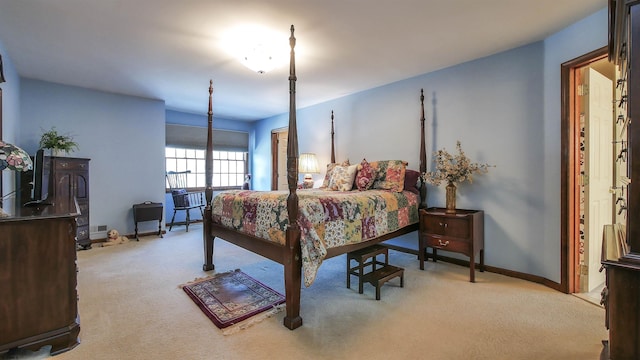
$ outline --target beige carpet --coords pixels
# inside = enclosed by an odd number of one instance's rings
[[[440,262],[428,262],[424,271],[418,270],[418,260],[412,255],[390,251],[390,263],[405,268],[405,288],[400,288],[394,280],[383,287],[380,301],[375,301],[375,290],[367,283],[364,294],[358,294],[355,277],[350,290],[345,285],[345,255],[331,259],[321,266],[317,280],[310,288],[302,288],[302,314],[304,325],[293,332],[282,326],[283,312],[227,337],[207,318],[177,285],[209,274],[201,271],[203,263],[201,225],[195,225],[186,234],[180,226],[161,238],[149,236],[121,245],[78,252],[78,291],[81,322],[81,345],[56,357],[61,360],[82,359],[431,359],[598,359],[602,347],[601,340],[607,338],[603,309],[573,296],[560,293],[540,285],[491,273],[476,273],[477,284],[468,283],[468,268]],[[250,253],[223,241],[216,241],[214,261],[218,272],[240,269],[274,289],[283,292],[282,266]],[[13,356],[13,358],[41,358],[47,349],[43,348],[38,354]]]

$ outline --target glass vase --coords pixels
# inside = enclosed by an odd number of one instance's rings
[[[456,183],[451,182],[450,181],[446,187],[446,213],[455,213],[456,211],[456,192],[457,188],[455,184]]]

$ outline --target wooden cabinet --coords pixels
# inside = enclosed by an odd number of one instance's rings
[[[618,99],[619,107],[625,110],[621,115],[626,124],[626,144],[628,185],[623,185],[622,193],[626,198],[626,210],[625,239],[620,240],[626,242],[627,252],[617,259],[608,258],[602,261],[606,271],[606,288],[603,292],[603,299],[606,310],[605,324],[609,330],[609,338],[600,359],[640,359],[640,213],[638,209],[640,203],[640,140],[640,102],[640,2],[628,0],[609,0],[609,59],[617,65],[619,74],[617,82],[623,89]],[[611,245],[605,243],[604,249]]]
[[[0,355],[14,348],[22,348],[36,351],[46,345],[52,345],[50,353],[54,355],[68,350],[78,345],[79,319],[77,310],[76,228],[77,209],[74,203],[71,209],[57,202],[56,206],[47,206],[42,209],[30,208],[17,208],[15,217],[0,218]]]
[[[606,317],[605,322],[609,330],[609,339],[606,359],[638,359],[640,354],[640,325],[638,317],[640,313],[640,267],[636,265],[622,262],[608,262],[605,264],[607,273],[606,281],[607,291],[605,307],[606,307]]]
[[[76,200],[80,210],[80,215],[77,219],[77,243],[80,248],[87,249],[91,248],[89,225],[89,159],[65,157],[50,157],[49,197],[53,197],[58,201],[72,203]]]
[[[444,208],[430,208],[420,210],[419,239],[419,253],[420,269],[424,271],[424,263],[426,255],[426,249],[429,247],[433,249],[433,260],[437,261],[437,250],[439,249],[464,254],[470,258],[470,281],[475,283],[475,256],[479,253],[480,263],[480,271],[484,271],[484,212],[480,210],[469,210],[457,209],[455,213],[446,213]]]

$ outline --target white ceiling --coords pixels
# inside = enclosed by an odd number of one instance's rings
[[[267,0],[0,0],[0,38],[19,74],[24,77],[155,99],[165,100],[168,109],[204,114],[207,110],[209,78],[214,80],[214,114],[219,117],[243,120],[254,120],[286,112],[288,108],[288,65],[265,74],[253,73],[222,49],[223,35],[231,28],[246,24],[256,24],[282,33],[282,41],[288,44],[289,28],[293,24],[296,30],[297,105],[304,107],[489,55],[540,40],[607,6],[607,0]]]

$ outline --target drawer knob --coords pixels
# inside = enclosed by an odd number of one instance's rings
[[[448,240],[444,242],[443,243],[441,239],[438,239],[438,242],[440,246],[444,247],[448,246],[449,242]]]
[[[444,223],[440,222],[439,225],[445,227],[447,227],[447,223]]]

